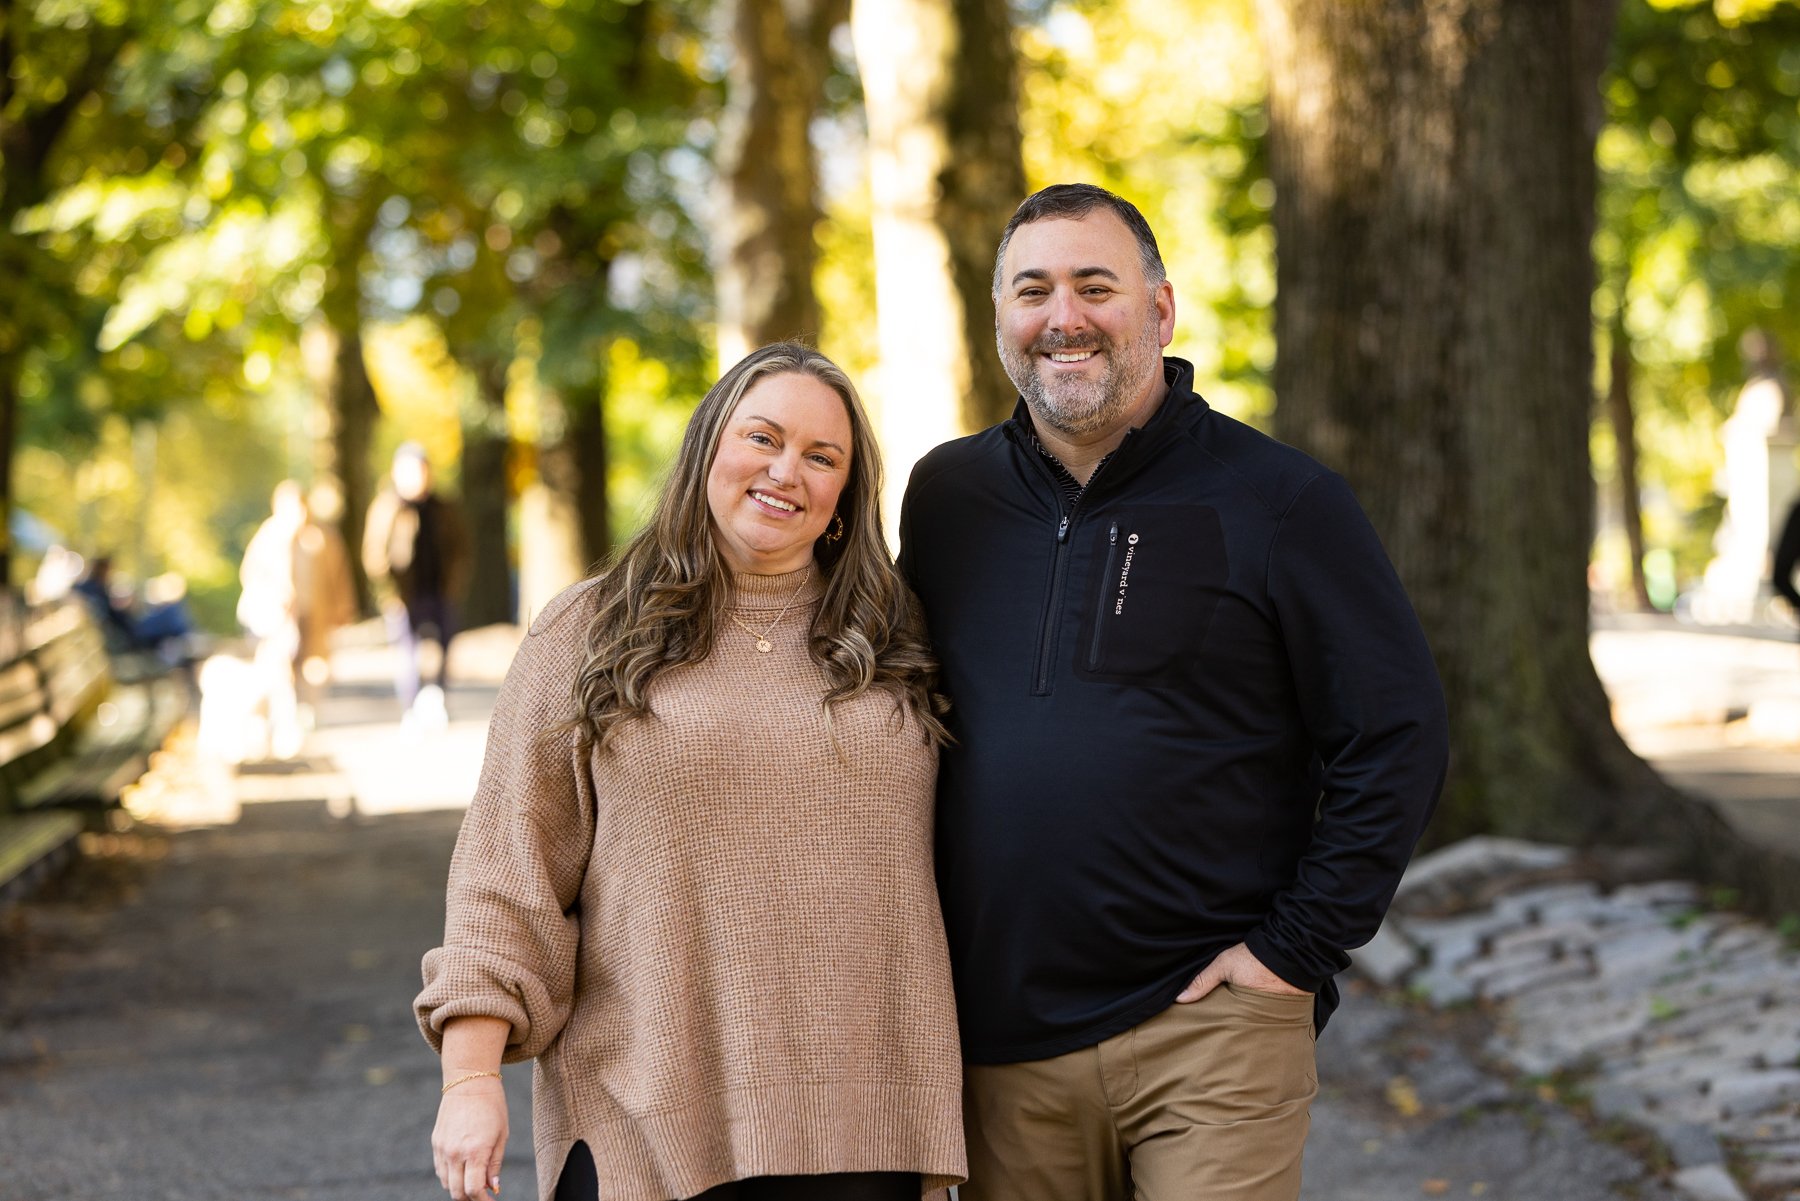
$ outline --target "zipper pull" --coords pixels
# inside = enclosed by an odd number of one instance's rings
[[[1069,525],[1069,517],[1066,515],[1062,517],[1057,530],[1056,539],[1059,544],[1065,541]]]
[[[1118,538],[1118,523],[1115,521],[1111,523],[1109,530],[1109,545],[1116,545]]]

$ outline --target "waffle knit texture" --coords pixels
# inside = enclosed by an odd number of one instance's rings
[[[708,659],[663,673],[648,693],[654,717],[625,722],[604,754],[555,729],[572,714],[571,691],[598,596],[595,580],[570,588],[544,610],[522,645],[498,697],[480,781],[451,860],[444,945],[426,954],[416,1012],[423,1035],[439,1051],[445,1021],[474,1014],[511,1022],[505,1062],[535,1059],[533,1123],[540,1195],[547,1201],[574,1142],[590,1145],[604,1201],[673,1201],[749,1176],[862,1171],[920,1172],[925,1190],[956,1182],[965,1172],[960,1117],[961,1068],[944,934],[932,875],[932,809],[936,756],[908,709],[883,689],[834,706],[835,752],[819,705],[828,683],[804,645],[822,588],[815,572],[759,653],[752,635],[726,622]],[[758,630],[768,627],[802,578],[738,576],[732,609]]]

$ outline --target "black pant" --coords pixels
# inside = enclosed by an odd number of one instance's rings
[[[865,1172],[798,1176],[768,1176],[727,1183],[705,1191],[690,1201],[918,1201],[921,1185],[917,1173]],[[556,1186],[554,1201],[598,1201],[597,1169],[585,1142],[577,1142],[570,1151]]]

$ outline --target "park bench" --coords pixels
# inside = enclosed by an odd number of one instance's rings
[[[168,675],[110,656],[100,629],[81,600],[70,598],[12,613],[0,642],[0,900],[25,892],[72,855],[77,835],[147,769],[149,759],[187,707],[186,686]]]

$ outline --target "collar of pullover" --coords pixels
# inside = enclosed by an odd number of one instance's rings
[[[1210,407],[1193,389],[1194,369],[1191,363],[1176,357],[1164,356],[1163,368],[1168,390],[1162,403],[1143,426],[1130,428],[1122,444],[1102,460],[1104,474],[1097,468],[1089,483],[1089,488],[1103,476],[1109,488],[1132,472],[1154,452]],[[1003,429],[1007,437],[1030,454],[1039,454],[1038,441],[1028,408],[1021,396]]]

